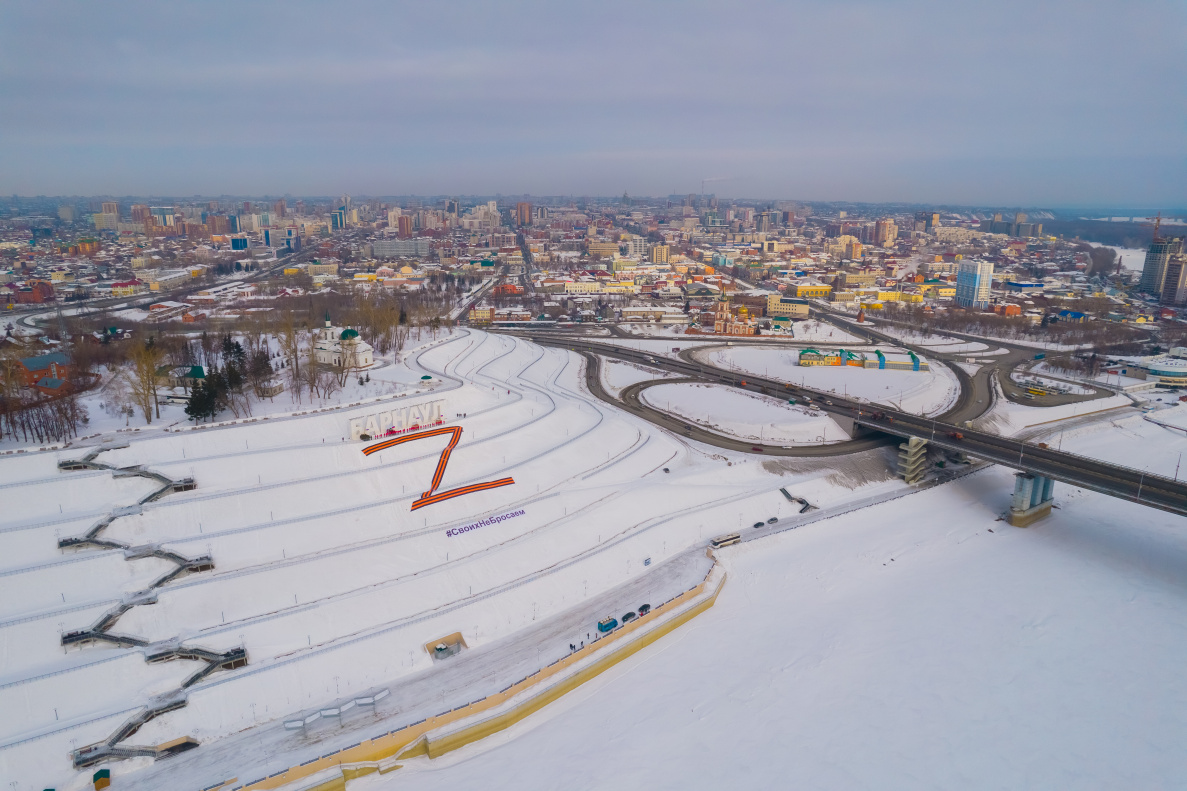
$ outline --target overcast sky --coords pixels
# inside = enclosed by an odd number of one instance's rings
[[[665,195],[706,190],[720,195],[800,199],[1042,205],[1185,205],[1187,194],[1187,2],[1109,2],[646,2],[518,3],[472,2],[25,2],[5,0],[0,5],[0,194],[397,194],[492,193]]]

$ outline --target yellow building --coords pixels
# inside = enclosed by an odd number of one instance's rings
[[[809,314],[809,306],[806,301],[773,293],[767,297],[766,315],[770,317],[786,317],[796,319],[806,319]]]
[[[591,256],[611,257],[619,252],[619,247],[617,242],[590,242],[588,246],[588,251]]]
[[[594,293],[599,291],[601,287],[599,283],[594,281],[567,281],[565,284],[565,293]]]
[[[650,251],[650,260],[654,263],[668,263],[670,250],[669,246],[665,244],[655,244]]]
[[[470,323],[475,324],[487,324],[493,321],[495,310],[493,306],[475,306],[470,309],[468,316]]]
[[[803,299],[828,298],[832,291],[832,287],[827,285],[817,284],[797,284],[795,287],[795,297]]]
[[[945,285],[923,285],[923,290],[926,295],[933,298],[954,298],[955,294],[955,285],[943,284]]]
[[[328,263],[324,264],[315,262],[307,265],[307,272],[310,276],[327,275],[338,275],[338,263]]]
[[[921,294],[909,293],[897,291],[879,291],[876,295],[877,300],[883,302],[898,302],[907,303],[922,302],[923,298]]]

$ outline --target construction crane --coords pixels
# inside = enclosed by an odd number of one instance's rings
[[[1161,212],[1158,212],[1155,217],[1147,217],[1146,220],[1153,220],[1153,223],[1139,223],[1141,227],[1153,227],[1153,234],[1152,241],[1159,241],[1160,239]]]

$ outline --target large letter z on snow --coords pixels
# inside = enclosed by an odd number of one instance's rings
[[[460,426],[433,429],[386,440],[371,445],[363,449],[364,455],[369,455],[406,442],[444,434],[450,434],[450,440],[442,452],[435,470],[429,490],[423,493],[421,497],[413,502],[410,511],[455,497],[471,493],[513,484],[513,478],[508,477],[489,482],[477,483],[434,494],[435,490],[439,486],[452,451],[459,442],[462,431]]]

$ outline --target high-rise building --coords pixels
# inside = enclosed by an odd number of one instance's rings
[[[955,290],[955,301],[959,306],[983,309],[988,308],[989,304],[993,272],[993,262],[971,259],[961,261],[957,270],[957,278]]]
[[[116,215],[118,219],[119,211],[118,202],[111,201],[111,202],[102,202],[102,213]]]
[[[890,218],[885,220],[880,220],[875,223],[874,238],[874,244],[885,247],[894,243],[897,238],[897,224]]]
[[[140,223],[144,223],[148,221],[150,216],[150,210],[148,206],[143,204],[133,204],[130,208],[130,214],[132,222]]]
[[[283,218],[286,216],[287,208],[286,202],[283,198],[275,202],[273,209],[273,214],[278,218]]]
[[[398,217],[398,223],[397,227],[399,236],[404,238],[411,237],[413,233],[413,217],[409,215],[402,215]]]
[[[665,244],[655,244],[650,251],[650,259],[652,263],[663,264],[669,263],[670,247]]]
[[[1166,270],[1171,256],[1182,252],[1182,240],[1177,238],[1173,239],[1156,237],[1152,242],[1147,252],[1144,263],[1139,288],[1143,292],[1152,294],[1157,296],[1161,294],[1166,276]]]
[[[530,225],[532,220],[532,204],[528,202],[518,202],[516,205],[516,224],[520,226]]]
[[[58,210],[58,215],[60,220],[65,223],[73,223],[75,220],[75,210],[74,206],[66,205],[61,205]]]
[[[916,230],[922,230],[926,232],[931,232],[940,225],[940,214],[931,212],[917,212],[915,216],[915,224]]]
[[[1160,296],[1160,304],[1168,306],[1180,306],[1187,305],[1187,254],[1178,253],[1170,256],[1167,263],[1164,281]]]

